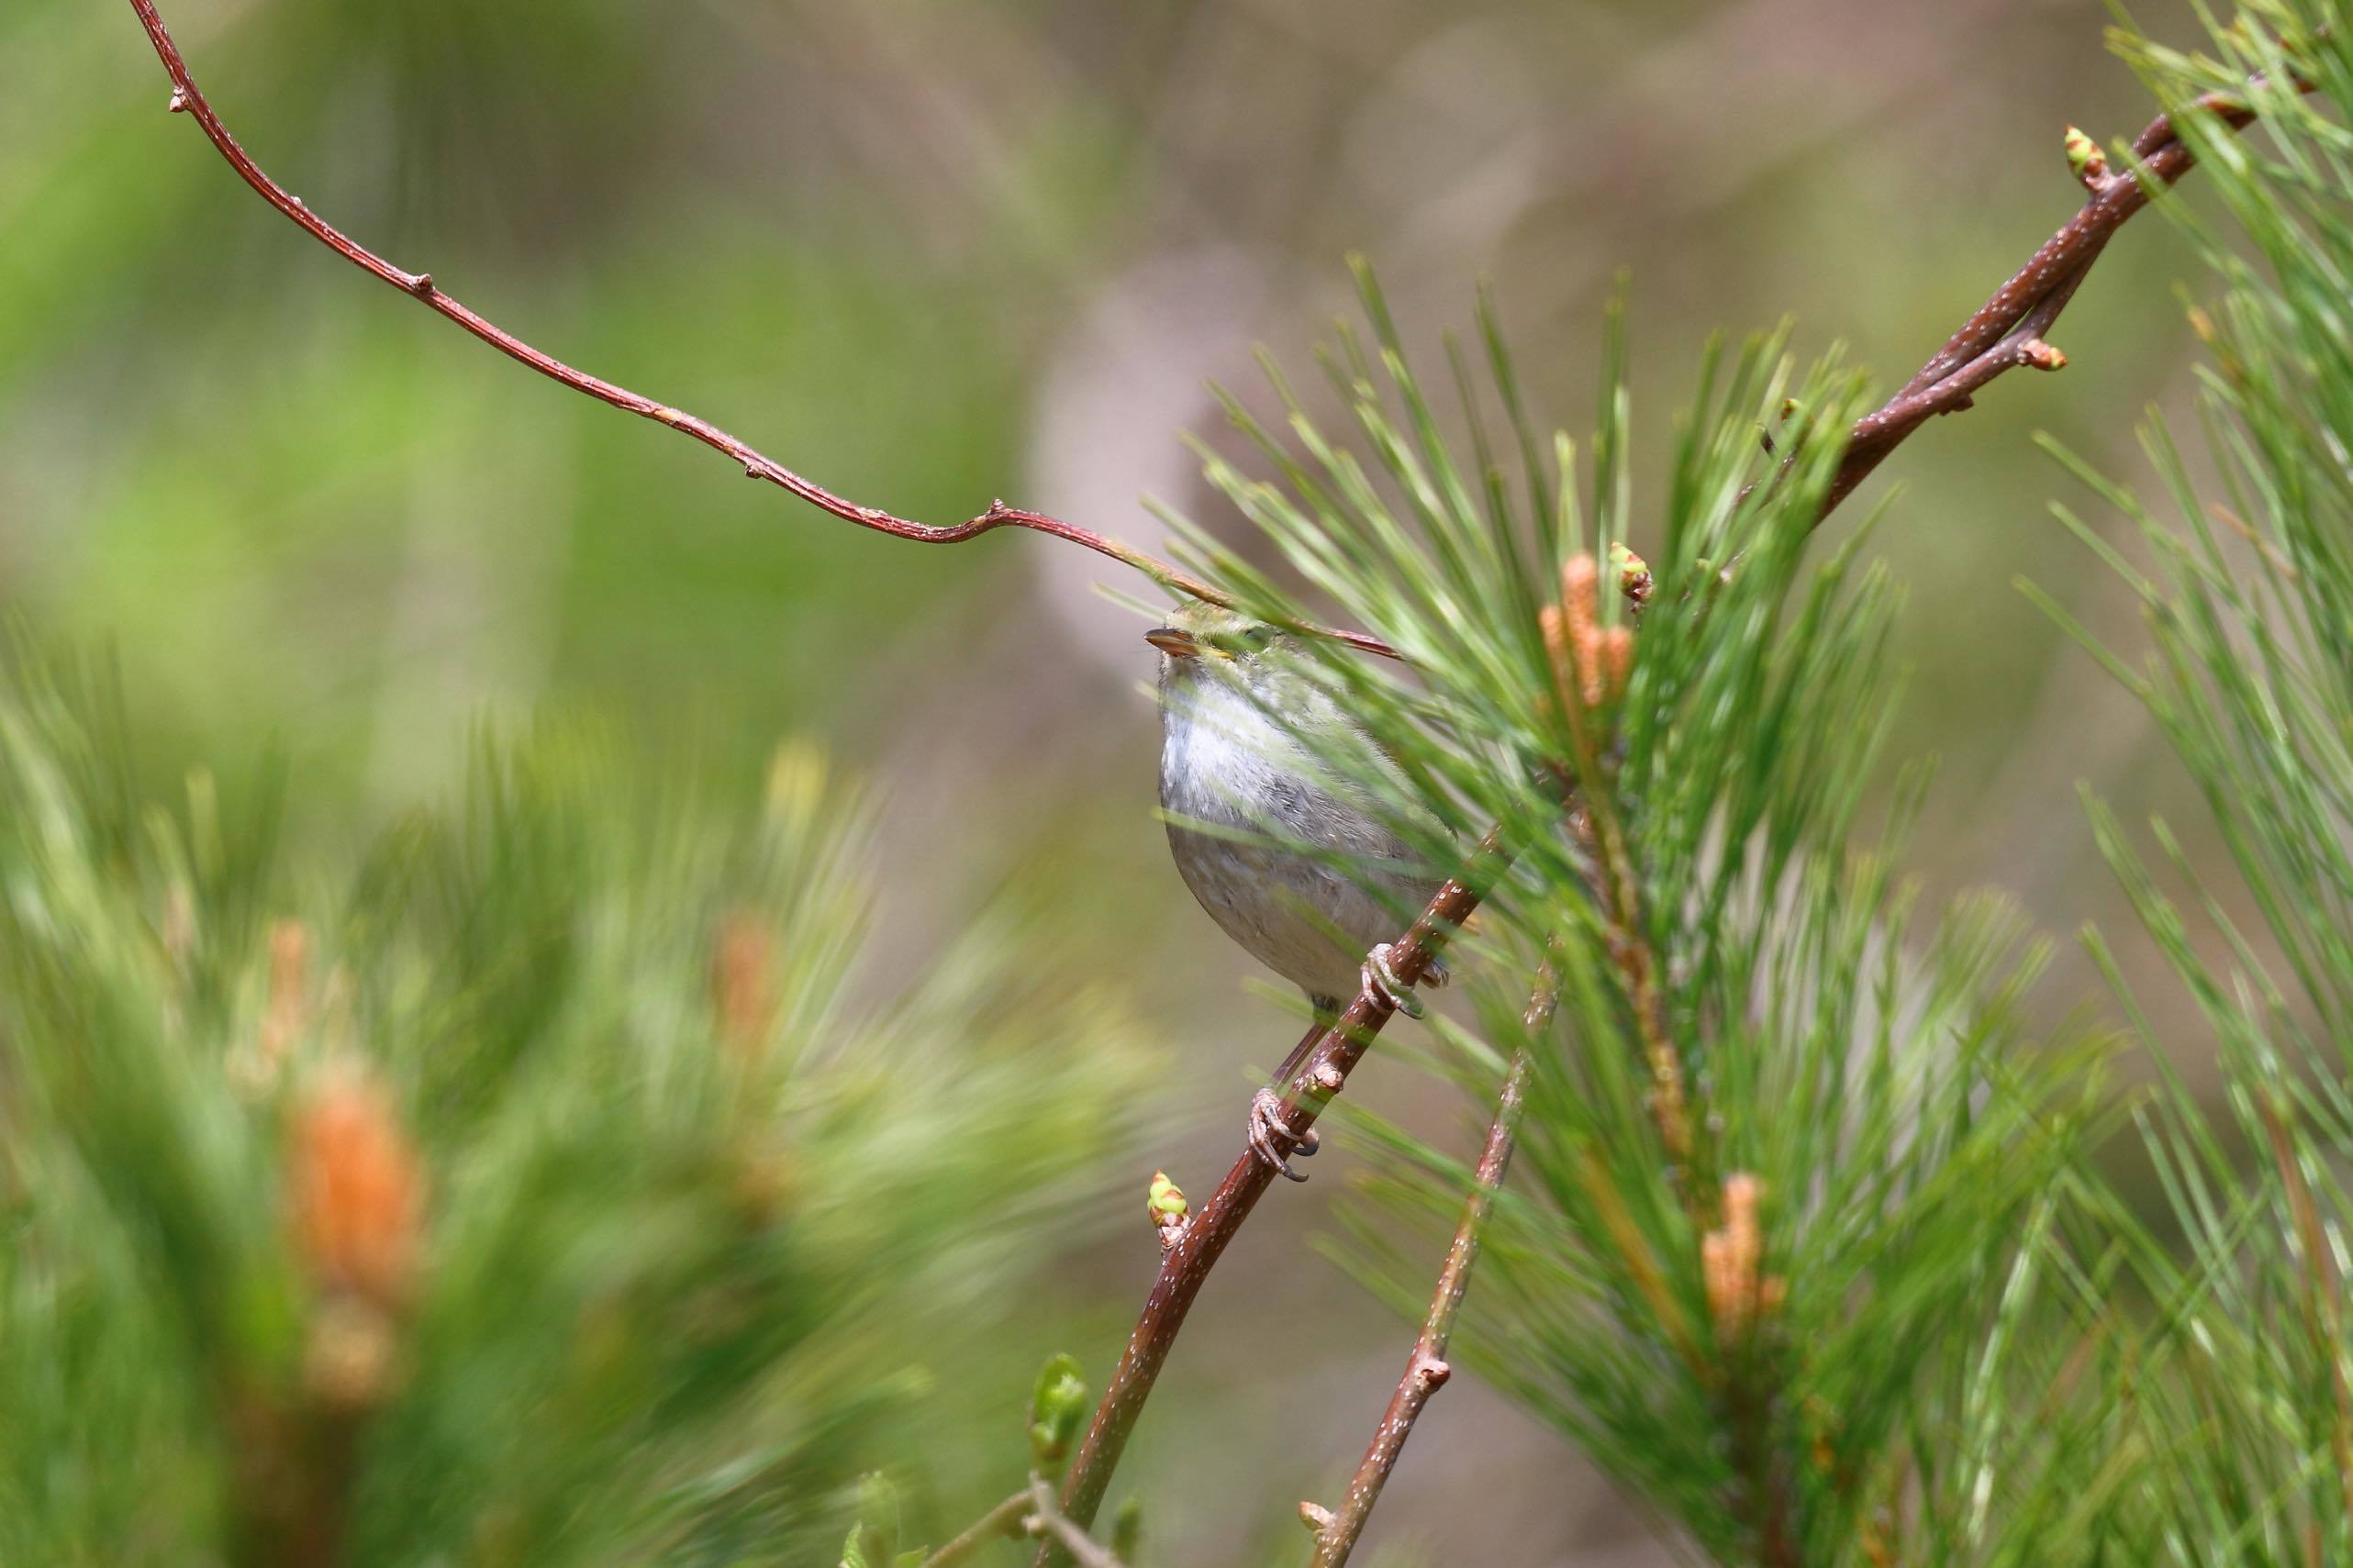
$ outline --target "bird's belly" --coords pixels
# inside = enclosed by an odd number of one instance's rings
[[[1230,937],[1275,972],[1315,997],[1342,997],[1357,989],[1359,965],[1371,946],[1395,937],[1404,921],[1342,871],[1311,855],[1248,838],[1287,840],[1402,855],[1402,849],[1363,816],[1281,766],[1287,739],[1264,732],[1248,738],[1180,720],[1170,725],[1162,758],[1161,799],[1169,815],[1204,825],[1206,833],[1172,820],[1168,826],[1173,858],[1193,895]],[[1422,897],[1400,886],[1417,904]]]
[[[1395,921],[1368,895],[1312,858],[1267,846],[1240,843],[1169,824],[1172,854],[1189,890],[1228,935],[1276,973],[1315,997],[1343,997],[1357,989],[1357,965],[1373,944],[1394,935]]]

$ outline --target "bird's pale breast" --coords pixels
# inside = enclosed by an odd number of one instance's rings
[[[1207,673],[1165,682],[1160,798],[1171,817],[1278,842],[1251,842],[1169,823],[1172,854],[1189,889],[1229,936],[1283,977],[1315,997],[1344,997],[1357,989],[1357,968],[1368,949],[1399,934],[1400,916],[1338,867],[1278,841],[1298,841],[1398,869],[1373,873],[1406,903],[1419,903],[1427,891],[1403,871],[1406,848],[1365,809],[1344,801],[1316,782],[1323,769],[1240,690]]]

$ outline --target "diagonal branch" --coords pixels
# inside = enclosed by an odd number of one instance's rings
[[[1155,557],[1073,523],[996,501],[964,524],[928,525],[851,501],[783,465],[712,423],[569,365],[520,339],[440,289],[429,272],[409,272],[383,259],[322,218],[261,169],[225,125],[198,87],[152,0],[129,0],[173,85],[169,108],[192,115],[220,154],[255,192],[305,231],[373,276],[423,303],[474,337],[551,380],[609,406],[656,421],[721,452],[741,464],[747,477],[768,483],[842,520],[901,539],[930,544],[958,544],[1007,526],[1043,533],[1104,554],[1192,597],[1232,607],[1228,593]],[[1293,628],[1329,637],[1372,654],[1399,657],[1385,641],[1362,632],[1303,625]]]
[[[1246,1148],[1218,1187],[1165,1251],[1157,1278],[1061,1490],[1063,1511],[1083,1529],[1093,1522],[1124,1447],[1199,1292],[1223,1251],[1275,1177],[1277,1168]],[[1397,1009],[1388,995],[1370,987],[1363,989],[1315,1046],[1286,1085],[1280,1119],[1294,1146],[1304,1137]],[[1400,988],[1409,988],[1426,974],[1454,932],[1473,913],[1504,864],[1500,828],[1484,838],[1464,871],[1443,885],[1389,954],[1389,968]],[[1069,1559],[1049,1545],[1037,1555],[1038,1568],[1065,1568]]]
[[[677,430],[740,462],[747,477],[766,482],[843,521],[911,542],[956,545],[1007,526],[1048,534],[1119,561],[1177,592],[1232,608],[1230,594],[1154,556],[1076,524],[998,501],[960,525],[929,525],[849,500],[786,467],[705,419],[571,366],[503,329],[438,287],[429,272],[410,272],[380,257],[322,218],[265,172],[244,150],[201,92],[152,0],[129,0],[173,83],[170,110],[192,115],[226,161],[263,199],[330,250],[524,365],[574,391]],[[1977,389],[2020,364],[2057,370],[2066,360],[2041,339],[2115,230],[2151,199],[2139,172],[2091,175],[2091,197],[2084,207],[1987,302],[1889,403],[1851,428],[1847,451],[1823,506],[1825,517],[1898,445],[1930,417],[1968,408]],[[2169,117],[2159,117],[2132,143],[2147,176],[2165,185],[2179,180],[2195,161]],[[1366,652],[1399,658],[1389,644],[1368,633],[1303,624],[1292,628],[1334,639]],[[2235,129],[2253,120],[2253,107],[2237,98],[2210,94],[2197,105]]]
[[[1452,1374],[1446,1354],[1495,1199],[1501,1188],[1513,1150],[1532,1062],[1524,1045],[1511,1062],[1458,1223],[1416,1344],[1336,1515],[1302,1502],[1300,1514],[1317,1531],[1312,1568],[1339,1568],[1346,1562],[1424,1407]],[[1540,979],[1522,1022],[1532,1039],[1548,1024],[1557,999],[1557,980],[1547,971]]]
[[[2116,231],[2152,200],[2154,188],[2174,184],[2194,166],[2195,160],[2172,116],[2159,116],[2130,145],[2138,169],[2111,173],[2094,148],[2081,173],[2091,195],[2082,208],[2035,251],[2026,263],[1978,310],[1886,405],[1852,426],[1845,455],[1823,506],[1824,517],[1861,484],[1892,450],[1929,418],[1968,408],[1976,392],[2007,371],[2024,366],[2050,371],[2064,367],[2067,358],[2042,339]],[[2256,118],[2254,106],[2243,97],[2209,93],[2191,106],[2234,131]],[[2312,92],[2314,83],[2300,78],[2293,84],[2298,92]]]

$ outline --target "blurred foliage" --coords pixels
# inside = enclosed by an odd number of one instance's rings
[[[800,1562],[839,1538],[837,1491],[881,1448],[890,1407],[923,1386],[923,1342],[1012,1306],[1038,1235],[1112,1138],[1140,1071],[1130,1026],[1102,992],[1040,971],[1034,928],[1003,911],[926,973],[894,963],[886,1003],[851,1003],[864,924],[861,813],[812,751],[780,751],[753,809],[704,784],[642,777],[597,732],[570,726],[481,744],[461,802],[403,818],[344,878],[289,864],[274,849],[273,798],[230,806],[200,772],[176,804],[145,797],[127,776],[119,712],[99,679],[29,667],[0,704],[0,965],[9,1240],[0,1253],[0,1556],[13,1562]]]

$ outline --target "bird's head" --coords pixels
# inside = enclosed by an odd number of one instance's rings
[[[1258,665],[1264,654],[1289,640],[1281,628],[1205,601],[1189,600],[1170,610],[1163,625],[1144,633],[1145,639],[1162,653],[1164,670],[1199,661],[1232,662],[1245,667]]]

